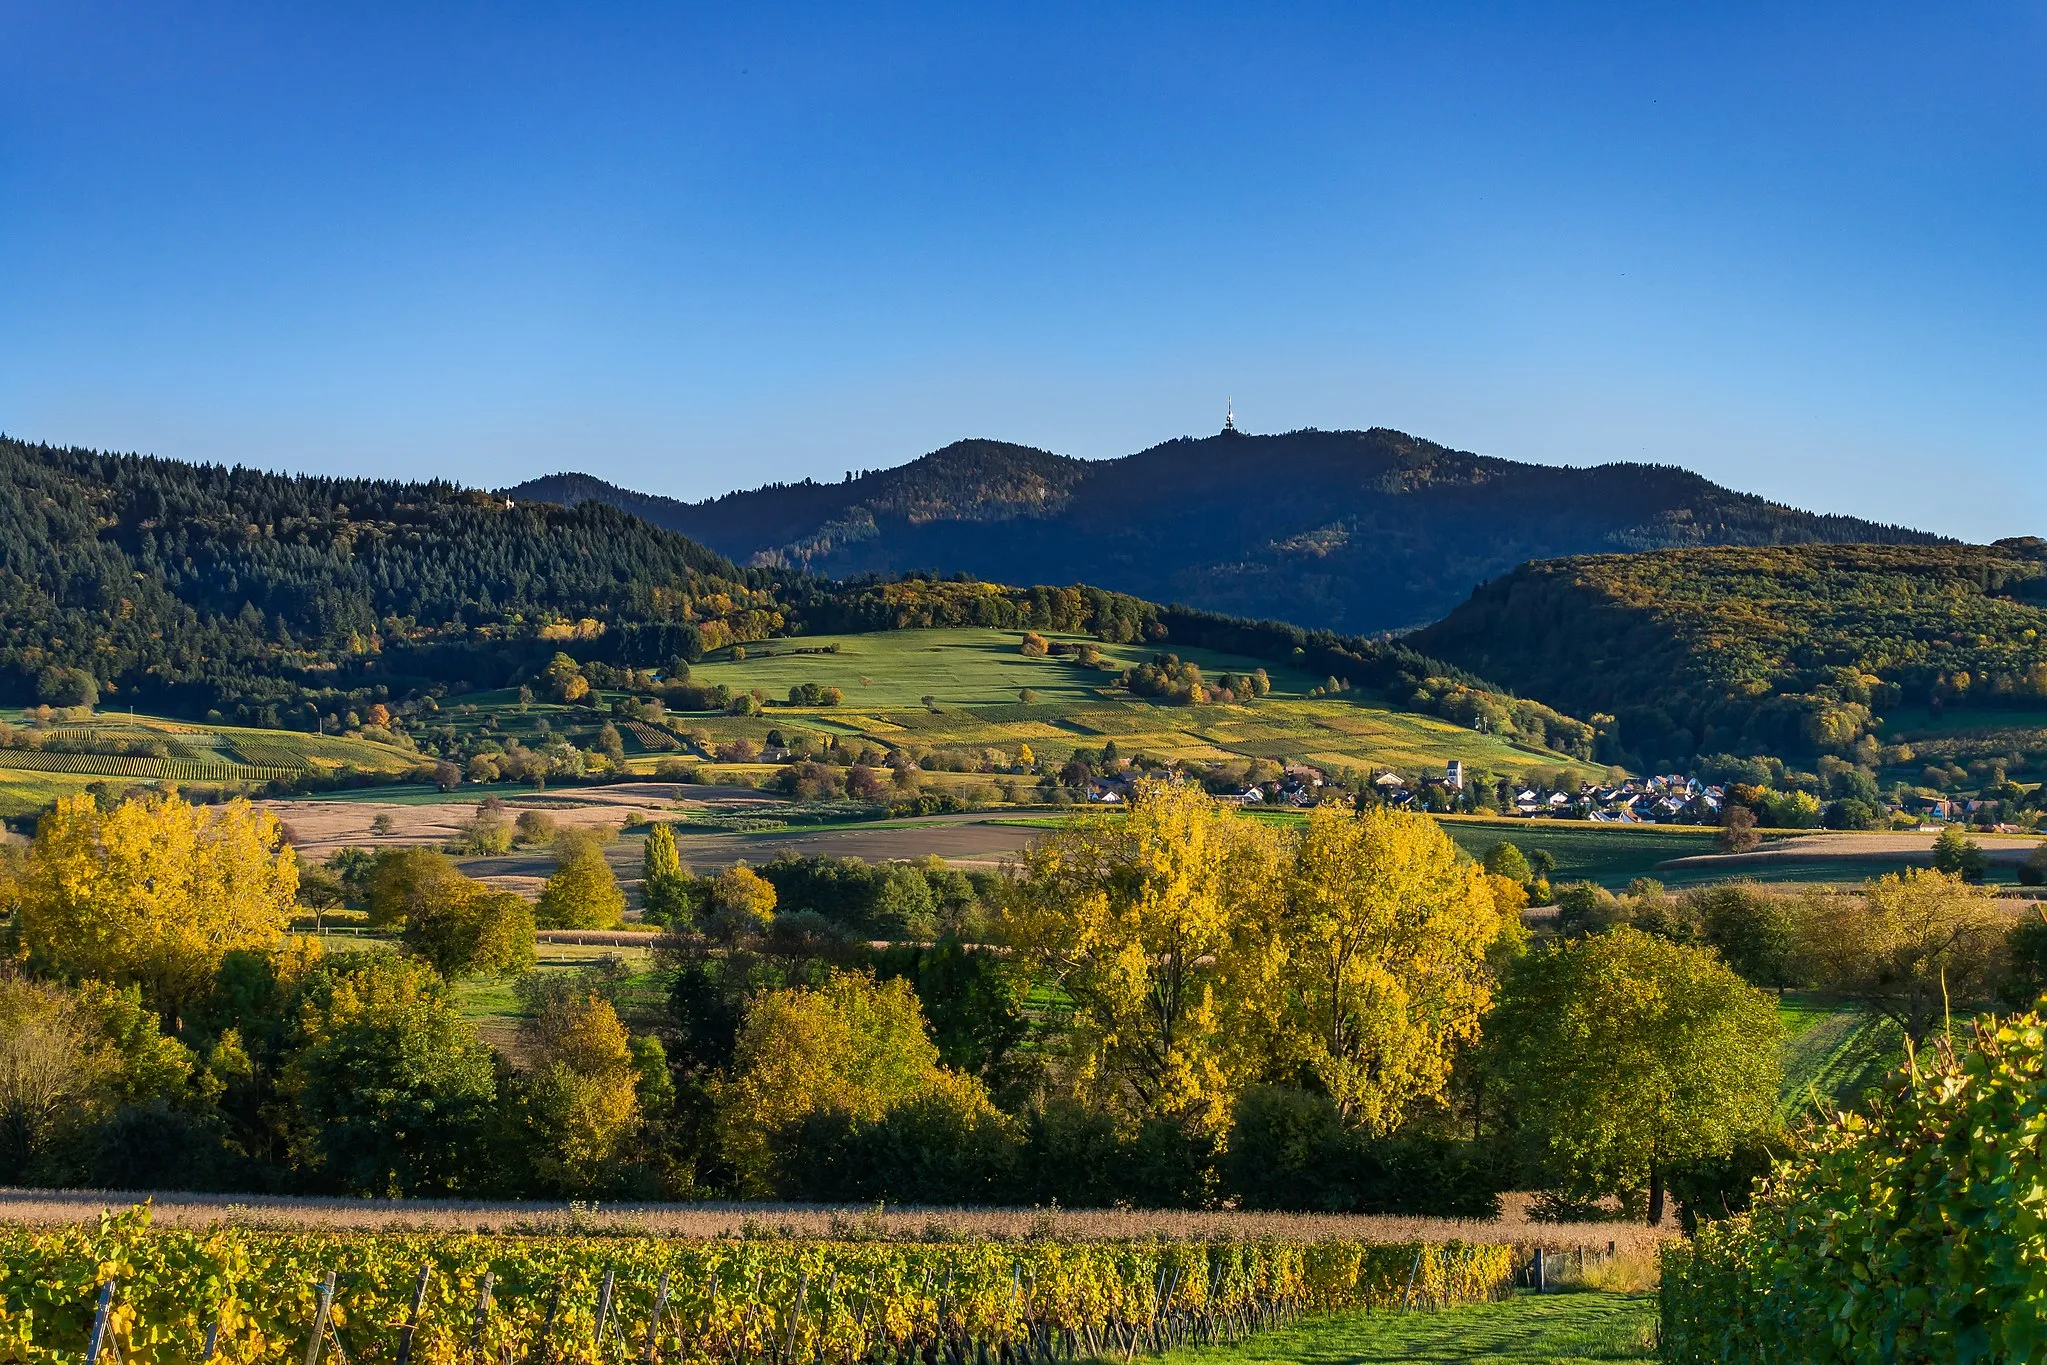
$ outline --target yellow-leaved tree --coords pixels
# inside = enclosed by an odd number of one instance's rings
[[[1263,1021],[1282,959],[1274,923],[1281,872],[1276,842],[1261,823],[1238,815],[1191,785],[1149,780],[1138,785],[1127,814],[1080,815],[1031,846],[1005,901],[1006,936],[1026,968],[1054,977],[1076,1006],[1077,1079],[1130,1124],[1160,1117],[1214,1133],[1226,1127],[1234,1097],[1260,1067],[1268,1048]]]
[[[88,794],[62,798],[43,820],[15,878],[14,893],[23,944],[36,966],[60,976],[138,985],[149,1005],[173,1023],[185,1006],[209,989],[223,957],[230,950],[269,947],[283,936],[298,889],[298,865],[275,817],[240,799],[223,806],[194,806],[167,792],[137,797],[104,812]]]
[[[524,1084],[524,1115],[531,1142],[534,1172],[555,1192],[574,1195],[602,1188],[641,1122],[636,1088],[639,1079],[626,1030],[610,1003],[586,991],[559,989],[543,993],[534,1016],[521,1027],[531,1066]]]
[[[722,1145],[749,1195],[771,1193],[776,1139],[813,1114],[840,1114],[858,1121],[877,1121],[902,1104],[938,1101],[974,1120],[994,1114],[980,1081],[942,1066],[913,989],[900,978],[877,984],[865,974],[835,972],[822,988],[777,990],[757,997],[746,1009],[728,1078],[715,1088]]]
[[[1321,1080],[1346,1122],[1376,1133],[1391,1130],[1412,1105],[1442,1097],[1458,1050],[1476,1041],[1495,988],[1486,957],[1506,924],[1490,875],[1479,865],[1460,861],[1454,846],[1431,817],[1377,808],[1354,818],[1325,806],[1316,810],[1294,843],[1286,883],[1283,936],[1288,950],[1284,1015],[1292,1054]]]

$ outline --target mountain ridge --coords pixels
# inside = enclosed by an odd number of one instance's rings
[[[1812,513],[1726,488],[1678,466],[1621,462],[1592,466],[1537,465],[1456,450],[1389,429],[1179,437],[1115,459],[1087,461],[986,438],[956,442],[905,464],[828,483],[771,484],[693,503],[635,492],[580,473],[546,476],[504,490],[515,499],[606,503],[691,537],[738,562],[801,568],[834,576],[933,570],[1007,582],[1083,580],[1147,598],[1254,618],[1281,615],[1302,625],[1366,634],[1420,627],[1448,613],[1477,586],[1527,561],[1586,554],[1726,544],[1949,543],[1941,536],[1863,519]]]

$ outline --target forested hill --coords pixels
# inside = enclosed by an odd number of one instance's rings
[[[2047,544],[2029,537],[1988,546],[1809,546],[1701,549],[1573,558],[1530,564],[1483,587],[1445,619],[1407,642],[1578,716],[1610,715],[1611,757],[1657,767],[1684,765],[1699,753],[1837,754],[1868,759],[1874,718],[1894,706],[2047,710]]]
[[[635,494],[581,475],[557,475],[510,490],[515,497],[607,502],[699,539],[742,563],[786,564],[838,576],[926,569],[1007,582],[1083,580],[1153,600],[1360,633],[1415,627],[1441,617],[1481,583],[1525,561],[1586,553],[1716,544],[1761,545],[1833,542],[1937,543],[1938,537],[1850,518],[1812,514],[1729,490],[1675,467],[1633,464],[1572,468],[1533,465],[1460,452],[1389,430],[1179,439],[1115,461],[1081,461],[994,441],[963,441],[896,469],[858,474],[841,482],[774,485],[693,504]]]
[[[576,636],[579,622],[655,619],[711,624],[738,635],[766,634],[779,626],[775,573],[743,569],[684,537],[604,506],[521,505],[449,484],[310,478],[34,445],[0,437],[0,685],[10,700],[30,700],[45,669],[81,668],[126,698],[177,709],[224,703],[249,719],[270,719],[306,685],[373,671],[387,651],[439,644],[466,646]]]
[[[781,567],[742,568],[692,540],[595,501],[569,508],[433,483],[306,478],[0,440],[0,702],[71,704],[95,690],[111,703],[194,715],[213,709],[244,723],[302,728],[362,702],[399,702],[528,679],[560,650],[586,661],[672,670],[729,645],[792,634],[957,626],[1091,633],[1105,640],[1212,648],[1316,671],[1392,701],[1511,733],[1544,734],[1555,747],[1589,754],[1590,730],[1399,645],[1173,608],[1093,587],[1010,587],[975,581],[835,581]]]

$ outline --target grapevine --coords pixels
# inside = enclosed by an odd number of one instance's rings
[[[274,1232],[219,1226],[202,1231],[152,1230],[146,1205],[87,1226],[0,1229],[0,1358],[29,1363],[83,1358],[102,1286],[114,1283],[108,1333],[129,1365],[200,1361],[210,1337],[215,1360],[240,1365],[306,1359],[325,1281],[335,1276],[327,1333],[340,1358],[366,1365],[397,1360],[402,1342],[413,1365],[515,1357],[579,1365],[656,1359],[688,1365],[914,1365],[1049,1365],[1058,1358],[1129,1357],[1184,1342],[1227,1340],[1309,1313],[1361,1308],[1436,1306],[1496,1296],[1511,1277],[1508,1247],[1464,1244],[1185,1240],[920,1243]]]

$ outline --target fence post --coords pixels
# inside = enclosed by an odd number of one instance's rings
[[[1541,1293],[1546,1290],[1546,1277],[1545,1272],[1544,1249],[1538,1245],[1534,1252],[1533,1275],[1536,1292]]]
[[[315,1323],[304,1357],[304,1365],[317,1365],[325,1338],[336,1284],[336,1273],[330,1269],[321,1287]]]
[[[607,1265],[604,1279],[601,1286],[593,1336],[593,1343],[601,1356],[603,1337],[612,1307],[615,1271],[613,1266]]]
[[[655,1365],[659,1327],[667,1305],[669,1290],[669,1272],[664,1270],[660,1278],[652,1314],[648,1328],[643,1357],[644,1365]]]
[[[201,1365],[208,1365],[214,1358],[218,1343],[218,1337],[221,1324],[217,1317],[214,1322],[209,1326],[204,1339],[201,1358]]]
[[[101,1351],[108,1332],[112,1300],[117,1282],[110,1279],[101,1285],[87,1352],[86,1365],[98,1365]]]
[[[480,1340],[492,1303],[492,1292],[494,1281],[494,1272],[486,1271],[481,1278],[479,1297],[475,1313],[469,1350],[473,1356],[480,1346]]]
[[[396,1365],[409,1365],[410,1358],[431,1273],[431,1266],[422,1266],[416,1281],[407,1322],[401,1330]]]
[[[1423,1249],[1418,1247],[1411,1267],[1409,1279],[1403,1295],[1401,1312],[1406,1313],[1409,1308],[1416,1279],[1423,1255]]]

